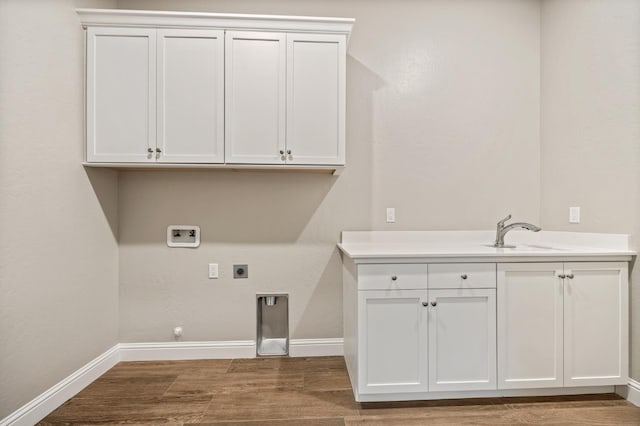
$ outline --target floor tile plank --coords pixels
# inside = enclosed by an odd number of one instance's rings
[[[211,400],[211,397],[154,397],[140,396],[136,398],[72,398],[44,419],[41,424],[97,424],[112,423],[116,424],[139,423],[155,424],[172,423],[196,422],[200,421]]]
[[[179,376],[170,386],[164,395],[195,395],[199,394],[212,395],[221,393],[242,392],[261,392],[267,390],[281,390],[302,391],[304,383],[304,374],[300,373],[277,370],[278,371],[264,371],[252,373],[199,374],[192,373]]]
[[[358,414],[357,406],[350,391],[304,392],[298,392],[286,390],[274,390],[262,392],[235,392],[215,395],[202,421],[207,422],[225,420],[271,420],[297,418],[304,419],[322,417],[341,417]]]
[[[115,424],[212,425],[279,426],[408,425],[586,425],[640,425],[640,409],[614,394],[542,397],[452,399],[446,400],[367,403],[355,403],[343,357],[314,357],[304,358],[270,357],[252,359],[136,362],[121,362],[44,419],[41,425]]]
[[[196,426],[194,425],[203,426],[223,425],[236,426],[271,426],[344,426],[344,419],[339,417],[337,418],[327,418],[303,419],[271,420],[238,421],[229,421],[206,423],[185,424],[185,426]]]

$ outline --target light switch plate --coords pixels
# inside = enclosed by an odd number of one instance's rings
[[[569,222],[575,224],[580,223],[580,207],[570,207],[569,210]]]
[[[211,263],[209,264],[208,265],[208,275],[209,279],[215,279],[219,278],[219,271],[218,264],[216,263]]]

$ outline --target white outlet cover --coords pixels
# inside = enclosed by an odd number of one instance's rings
[[[386,222],[389,223],[395,223],[396,219],[395,212],[395,208],[387,208],[386,211]]]
[[[170,247],[178,247],[195,248],[200,246],[200,227],[193,225],[169,225],[167,228],[167,245]],[[193,231],[193,237],[188,237],[184,238],[182,237],[176,238],[174,233],[178,232],[182,235],[187,236]]]
[[[580,223],[580,207],[570,207],[569,210],[569,222],[575,224]]]

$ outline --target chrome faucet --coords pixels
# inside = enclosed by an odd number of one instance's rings
[[[499,248],[512,248],[516,246],[504,245],[504,239],[505,235],[510,231],[516,228],[521,228],[535,232],[539,232],[541,228],[532,224],[520,222],[513,223],[506,226],[504,225],[506,221],[510,220],[512,216],[510,213],[508,216],[501,220],[497,222],[496,236],[496,240],[493,246]]]

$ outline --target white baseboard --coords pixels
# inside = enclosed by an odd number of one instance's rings
[[[290,341],[289,346],[289,352],[291,357],[302,357],[325,356],[342,356],[344,339],[342,338],[333,338],[331,339],[295,339]]]
[[[125,361],[181,360],[198,359],[219,359],[242,358],[254,358],[256,354],[256,341],[210,341],[208,342],[164,342],[142,343],[120,343],[120,360]],[[289,345],[290,357],[339,356],[343,355],[343,338],[334,338],[332,339],[291,339]]]
[[[166,360],[213,359],[246,358],[253,358],[256,354],[256,348],[255,341],[210,341],[206,342],[164,342],[142,343],[120,343],[120,357],[121,361],[143,361]]]
[[[29,426],[35,424],[76,394],[120,361],[186,360],[193,359],[211,359],[254,358],[256,354],[256,341],[211,341],[209,342],[166,342],[144,343],[123,343],[116,345],[5,418],[0,421],[0,426]],[[343,338],[334,339],[299,339],[290,341],[290,356],[295,357],[326,356],[341,356],[343,352]]]
[[[0,426],[10,425],[14,426],[29,426],[34,425],[53,411],[119,362],[119,345],[116,345],[104,353],[88,363],[43,393],[8,416],[0,421]]]
[[[640,407],[640,382],[629,378],[629,383],[628,383],[626,399],[630,402],[639,407]]]

